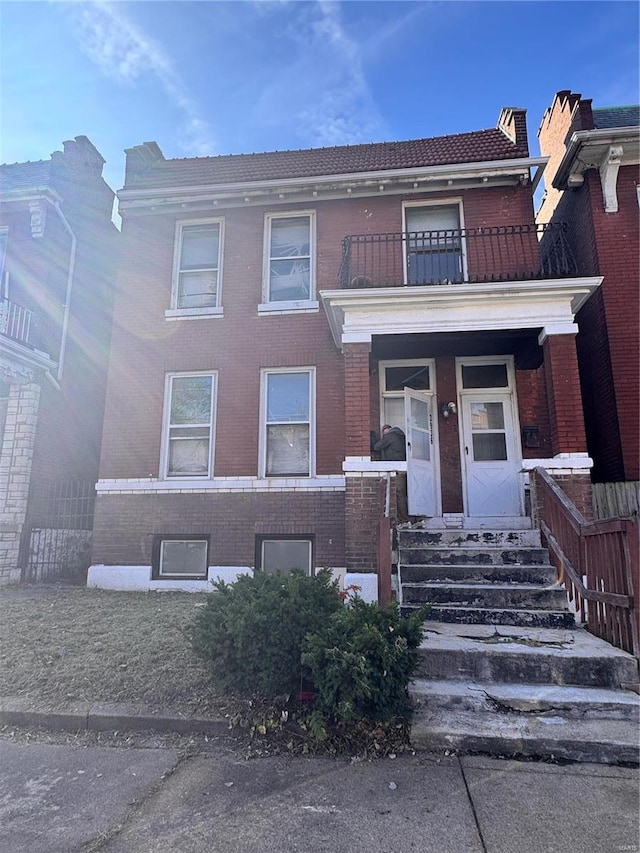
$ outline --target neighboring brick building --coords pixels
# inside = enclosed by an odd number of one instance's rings
[[[47,519],[33,519],[33,506],[44,506],[54,484],[97,480],[113,301],[115,248],[118,232],[111,220],[114,194],[102,178],[103,158],[85,136],[64,143],[64,150],[52,153],[50,160],[0,165],[0,584],[19,580],[30,559],[29,520],[42,525]]]
[[[117,588],[206,587],[206,577],[232,579],[251,568],[328,567],[361,585],[365,598],[376,597],[376,534],[385,503],[387,477],[407,469],[410,513],[428,518],[430,527],[526,527],[525,470],[538,462],[565,479],[568,490],[589,480],[576,355],[574,314],[600,283],[598,276],[582,277],[570,258],[562,228],[537,229],[532,197],[546,159],[529,155],[524,109],[504,109],[497,128],[430,139],[296,151],[166,161],[155,141],[128,149],[124,189],[119,192],[123,247],[118,283],[89,585]],[[408,431],[408,462],[392,463],[371,459],[371,436],[387,421]],[[538,238],[540,229],[548,239],[541,255]]]
[[[593,109],[591,100],[569,91],[560,91],[546,112],[538,133],[542,154],[550,158],[545,174],[546,192],[538,216],[538,222],[568,222],[571,245],[581,269],[590,274],[603,276],[602,285],[577,314],[579,330],[577,341],[588,449],[594,461],[593,478],[596,482],[640,480],[640,225],[639,217],[640,106]]]

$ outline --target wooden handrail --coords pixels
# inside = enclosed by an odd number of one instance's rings
[[[532,471],[534,488],[539,488],[540,528],[558,569],[560,582],[565,583],[570,599],[574,601],[577,613],[586,614],[589,630],[611,643],[640,657],[640,632],[639,611],[636,601],[640,587],[638,532],[637,525],[632,521],[616,518],[589,521],[585,518],[544,468],[537,467]],[[602,588],[594,588],[594,582]]]

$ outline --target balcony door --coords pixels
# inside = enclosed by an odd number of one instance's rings
[[[407,206],[405,210],[406,237],[406,283],[414,286],[438,284],[457,283],[464,281],[463,251],[460,220],[460,210],[458,204],[453,205]]]

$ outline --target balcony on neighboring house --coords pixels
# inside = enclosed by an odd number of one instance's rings
[[[31,311],[5,298],[0,298],[0,335],[31,348],[35,345],[33,339],[36,325],[36,315]]]
[[[394,233],[350,235],[343,239],[343,253],[339,276],[339,288],[380,288],[400,286],[419,286],[520,281],[570,278],[577,275],[577,266],[567,238],[567,226],[563,223],[451,229]]]

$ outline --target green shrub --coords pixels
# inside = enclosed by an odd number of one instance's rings
[[[364,719],[373,722],[381,722],[410,715],[410,702],[407,689],[418,662],[418,647],[422,637],[422,612],[405,619],[401,617],[397,603],[384,608],[376,604],[368,604],[356,596],[348,605],[342,608],[303,641],[302,661],[310,670],[316,695],[315,710],[327,719],[339,722],[351,722]]]
[[[332,581],[330,570],[319,570],[314,577],[307,577],[300,572],[269,574],[261,572],[242,576],[233,584],[218,582],[187,633],[193,651],[204,663],[209,674],[218,685],[230,693],[245,697],[260,696],[271,699],[288,694],[297,696],[303,684],[301,645],[306,634],[321,629],[342,606],[337,581]]]

